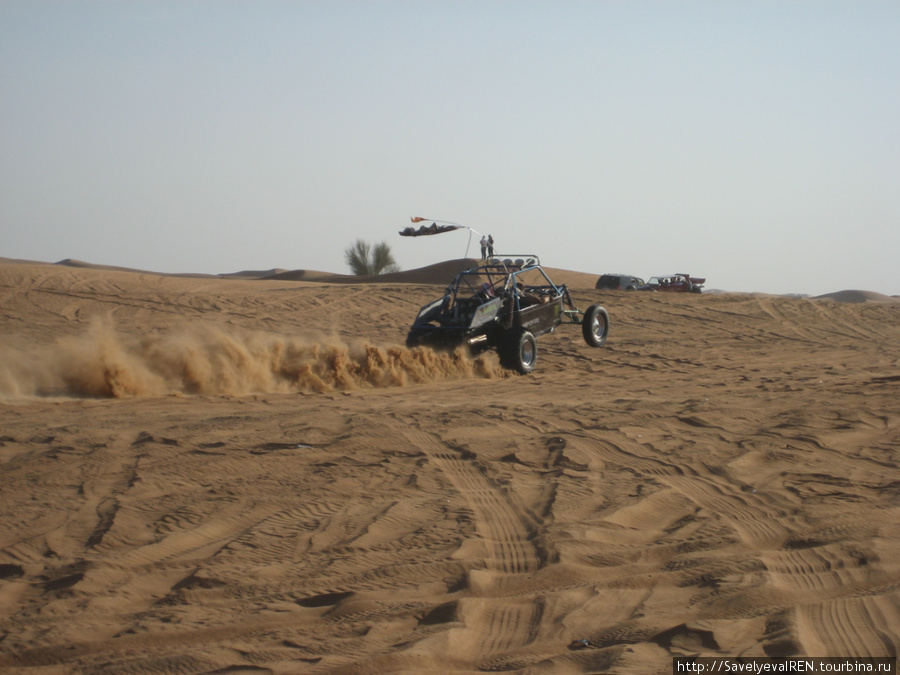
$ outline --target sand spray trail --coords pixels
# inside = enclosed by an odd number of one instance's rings
[[[485,357],[471,358],[462,353],[442,353],[396,346],[375,346],[361,342],[350,345],[335,336],[287,337],[265,332],[241,332],[213,324],[196,324],[168,333],[152,333],[141,337],[118,332],[109,319],[94,321],[83,334],[62,338],[54,345],[21,350],[0,347],[0,398],[10,399],[43,396],[76,397],[130,397],[174,394],[237,395],[262,393],[319,392],[389,387],[451,379],[504,377],[504,371]]]

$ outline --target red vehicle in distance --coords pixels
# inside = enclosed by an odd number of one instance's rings
[[[701,293],[705,278],[692,277],[688,274],[680,273],[670,275],[651,277],[646,284],[638,288],[637,290],[667,292],[686,292]]]

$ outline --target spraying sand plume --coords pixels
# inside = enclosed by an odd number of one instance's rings
[[[342,343],[338,338],[303,339],[283,337],[269,333],[238,333],[213,325],[194,326],[171,334],[152,334],[138,338],[115,331],[109,320],[95,321],[84,334],[63,338],[56,345],[24,353],[8,350],[0,355],[0,395],[9,398],[29,396],[129,397],[172,394],[237,395],[256,393],[318,392],[398,386],[447,379],[502,376],[504,372],[484,358],[471,359],[461,353],[436,353],[429,350]]]

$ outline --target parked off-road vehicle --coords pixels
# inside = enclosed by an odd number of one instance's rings
[[[701,293],[706,279],[694,277],[684,273],[674,274],[656,277],[651,277],[646,284],[638,288],[638,290],[667,292],[686,292]]]
[[[422,307],[409,331],[406,342],[408,347],[426,346],[439,349],[454,349],[465,344],[473,354],[495,348],[504,367],[526,374],[533,371],[537,360],[536,337],[553,331],[562,323],[581,324],[584,340],[589,346],[602,347],[607,340],[609,329],[609,314],[601,305],[591,305],[584,313],[574,306],[566,286],[552,283],[536,255],[519,255],[492,259],[487,264],[460,272],[450,284],[442,297]]]
[[[634,290],[646,284],[642,278],[630,275],[618,274],[603,274],[598,280],[595,286],[596,289],[611,290]]]

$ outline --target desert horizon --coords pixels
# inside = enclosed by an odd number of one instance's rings
[[[27,260],[0,257],[0,264],[49,264],[86,269],[152,274],[177,277],[205,278],[265,279],[341,283],[386,283],[391,282],[402,283],[443,284],[458,271],[479,264],[476,258],[452,259],[411,269],[377,275],[361,276],[351,274],[308,269],[289,269],[285,268],[251,269],[213,274],[192,272],[162,272],[95,263],[69,258],[54,262]],[[822,294],[795,292],[779,294],[763,293],[750,289],[722,289],[707,285],[703,292],[710,293],[745,293],[816,299],[830,299],[840,302],[889,302],[900,301],[900,296],[886,294],[873,289],[845,288]],[[602,273],[617,273],[609,270],[594,272],[577,271],[545,265],[564,283],[573,288],[592,288]]]
[[[502,368],[493,351],[474,358],[402,346],[411,321],[468,260],[454,260],[376,278],[277,268],[216,275],[155,273],[67,259],[56,264],[0,258],[0,659],[0,671],[35,673],[474,673],[671,673],[674,656],[883,657],[900,652],[900,298],[849,288],[813,298],[736,291],[675,294],[596,290],[597,274],[548,267],[553,280],[567,284],[578,307],[601,303],[610,314],[610,338],[602,350],[586,347],[577,326],[539,337],[536,372],[522,377]]]

